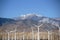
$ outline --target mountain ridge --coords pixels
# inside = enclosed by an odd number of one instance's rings
[[[36,27],[32,24],[38,25],[43,24],[42,27],[39,28],[43,30],[40,31],[42,31],[46,29],[50,31],[51,30],[53,31],[56,30],[60,29],[56,26],[59,26],[60,28],[60,20],[57,20],[55,19],[42,16],[39,16],[35,14],[33,14],[29,15],[31,14],[27,15],[27,18],[25,14],[24,18],[25,16],[24,20],[22,16],[22,18],[20,17],[17,19],[9,19],[10,20],[6,22],[6,25],[3,21],[3,24],[0,29],[3,30],[13,30],[17,27],[18,32],[19,31],[23,31],[21,30],[26,29],[26,31],[30,31],[31,30],[31,26],[32,28],[33,26],[36,31]],[[7,20],[9,20],[7,19],[5,18]],[[1,22],[1,18],[0,20]],[[8,23],[7,24],[7,22],[8,22]],[[47,25],[48,25],[48,26],[47,27]],[[4,19],[4,18],[3,18],[3,19]]]

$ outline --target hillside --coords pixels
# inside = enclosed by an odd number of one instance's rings
[[[43,24],[40,28],[40,31],[48,31],[46,30],[50,31],[54,31],[60,29],[57,27],[60,27],[60,20],[58,20],[51,18],[46,17],[39,15],[41,16],[34,14],[26,14],[28,15],[23,15],[19,17],[11,19],[7,18],[0,18],[0,31],[1,29],[4,33],[6,29],[7,30],[10,31],[15,30],[16,27],[17,29],[17,31],[20,32],[24,30],[24,28],[26,32],[32,31],[31,30],[32,27],[36,32],[37,28],[34,26],[37,25],[37,26]]]

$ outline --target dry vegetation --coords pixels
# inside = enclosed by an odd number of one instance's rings
[[[22,39],[24,34],[24,38],[27,39],[32,39],[32,33],[30,32],[24,32],[26,33],[20,32],[18,32],[16,33],[17,39]],[[50,36],[50,40],[59,40],[59,36],[57,32],[52,32]],[[40,32],[40,38],[43,39],[48,39],[48,32]],[[7,39],[8,37],[7,33],[0,33],[0,40],[3,36],[4,37]],[[15,36],[14,33],[10,33],[10,38],[12,39],[13,37],[13,40]],[[37,32],[35,32],[34,35],[34,39],[37,39],[38,35],[37,37]]]

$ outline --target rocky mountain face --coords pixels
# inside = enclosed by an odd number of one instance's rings
[[[36,31],[37,31],[37,27],[40,26],[40,31],[52,31],[59,30],[60,24],[60,20],[55,19],[46,17],[40,15],[32,14],[26,14],[28,15],[23,15],[19,17],[11,19],[4,18],[0,18],[0,30],[5,32],[5,30],[11,31],[16,29],[14,28],[16,28],[18,32],[25,30],[27,32],[31,31],[32,29],[32,28]],[[43,24],[42,25],[42,26],[39,25]],[[36,26],[35,27],[35,25],[36,25]]]

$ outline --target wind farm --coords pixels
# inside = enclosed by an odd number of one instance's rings
[[[0,40],[60,40],[60,0],[0,0]]]
[[[15,19],[15,20],[13,20],[11,19],[11,22],[10,21],[8,23],[4,23],[2,26],[0,26],[0,40],[60,40],[60,24],[59,25],[60,21],[59,20],[53,19],[52,18],[47,18],[48,17],[38,16],[34,14],[29,15],[26,17],[24,16],[22,18],[21,17],[18,19],[17,20]],[[21,18],[21,19],[20,19]]]

